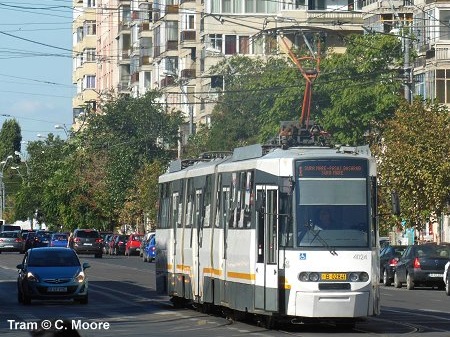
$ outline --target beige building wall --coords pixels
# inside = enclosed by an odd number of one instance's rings
[[[72,128],[76,130],[80,125],[80,118],[84,119],[84,112],[90,107],[94,107],[97,99],[96,86],[96,74],[97,70],[96,57],[96,14],[95,1],[89,0],[74,0],[73,3],[74,8],[73,13],[72,34],[73,32],[73,65],[72,80],[77,89],[72,101],[73,111],[73,124]]]

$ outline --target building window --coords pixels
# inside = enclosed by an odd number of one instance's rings
[[[428,98],[426,97],[425,84],[425,74],[419,74],[415,76],[414,75],[414,80],[415,92],[414,90],[415,95],[422,96],[422,98]]]
[[[450,40],[450,28],[449,24],[450,20],[450,10],[439,10],[439,22],[438,20],[439,26],[439,32],[440,30],[439,39],[442,40]]]
[[[76,42],[78,43],[82,41],[83,39],[84,34],[83,33],[83,27],[78,27],[77,29],[76,38]]]
[[[95,62],[96,60],[96,50],[92,48],[87,48],[89,49],[85,49],[83,53],[83,63],[86,62]]]
[[[450,103],[450,69],[438,69],[437,68],[435,78],[436,76],[436,82],[435,86],[436,90],[436,99],[441,103],[447,104]]]
[[[249,49],[250,51],[249,45],[250,47],[250,41],[249,36],[239,36],[239,54],[249,54]]]
[[[195,30],[195,15],[193,14],[185,14],[183,18],[183,30]]]
[[[237,50],[236,43],[236,36],[234,35],[226,35],[225,38],[225,55],[231,55],[236,54]]]
[[[96,76],[94,75],[85,75],[83,79],[83,90],[86,89],[95,89],[95,84]]]
[[[209,34],[210,46],[210,48],[217,50],[222,51],[222,44],[223,38],[221,34]]]
[[[170,41],[178,41],[178,22],[176,21],[167,21],[166,24],[166,28],[167,40]]]
[[[91,8],[95,8],[96,6],[96,0],[84,0],[84,7]]]
[[[85,21],[84,24],[83,30],[84,36],[89,35],[96,35],[96,21],[94,20],[87,20],[89,21]]]

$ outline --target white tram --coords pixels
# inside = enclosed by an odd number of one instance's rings
[[[311,319],[329,320],[346,324],[354,324],[355,320],[379,314],[380,309],[377,207],[376,196],[376,165],[367,148],[349,148],[303,147],[273,150],[264,155],[261,145],[253,145],[236,149],[232,156],[208,161],[200,161],[182,169],[180,161],[173,163],[168,172],[160,177],[159,221],[156,232],[157,242],[156,277],[157,292],[170,296],[175,303],[189,301],[206,307],[217,306],[239,312],[261,315],[269,321],[289,320],[293,322],[305,322]],[[333,220],[332,227],[321,227],[318,213],[324,208],[328,209]]]

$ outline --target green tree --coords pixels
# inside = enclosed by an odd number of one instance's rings
[[[9,119],[4,122],[0,131],[0,160],[4,160],[7,156],[12,155],[14,156],[15,151],[20,151],[21,143],[22,138],[20,125],[18,123],[15,119]],[[18,163],[19,159],[16,157],[14,157],[14,162]]]
[[[321,64],[321,73],[315,83],[313,104],[315,105],[314,114],[325,129],[331,133],[336,142],[353,145],[359,145],[365,142],[365,133],[377,130],[381,122],[392,117],[403,98],[399,95],[402,84],[398,77],[398,70],[402,61],[403,54],[400,40],[394,36],[379,34],[368,34],[364,35],[353,35],[348,38],[346,52],[342,54],[331,53]]]
[[[408,226],[421,228],[427,218],[433,213],[439,216],[445,208],[450,196],[450,114],[447,108],[437,104],[424,104],[420,99],[416,99],[412,105],[403,103],[396,112],[394,118],[383,125],[382,142],[375,150],[379,160],[379,174],[384,206],[390,203],[388,197],[393,190],[397,191],[400,197],[402,213],[401,218],[407,221]],[[387,221],[385,225],[389,227],[394,223]]]

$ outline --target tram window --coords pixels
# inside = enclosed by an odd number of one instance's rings
[[[216,227],[220,227],[221,221],[220,223],[221,206],[222,208],[221,187],[222,177],[221,173],[218,177],[217,189],[216,194],[216,210],[215,225]]]
[[[209,227],[210,225],[210,219],[211,215],[210,214],[211,210],[210,203],[211,205],[212,194],[212,190],[211,175],[208,175],[206,178],[205,192],[203,198],[202,212],[203,222],[203,226],[205,227]]]
[[[280,193],[280,211],[279,218],[280,234],[279,238],[280,242],[280,246],[287,247],[293,247],[293,228],[291,212],[291,199],[287,193]]]
[[[267,233],[268,239],[268,256],[267,263],[272,263],[270,264],[276,263],[277,239],[277,222],[278,210],[277,199],[278,201],[277,194],[277,190],[267,190],[267,204],[268,210],[267,208],[268,229]]]
[[[179,201],[179,197],[178,193],[174,193],[172,197],[172,212],[171,223],[171,227],[175,228],[181,225],[181,222],[179,218],[179,205],[180,205]]]

